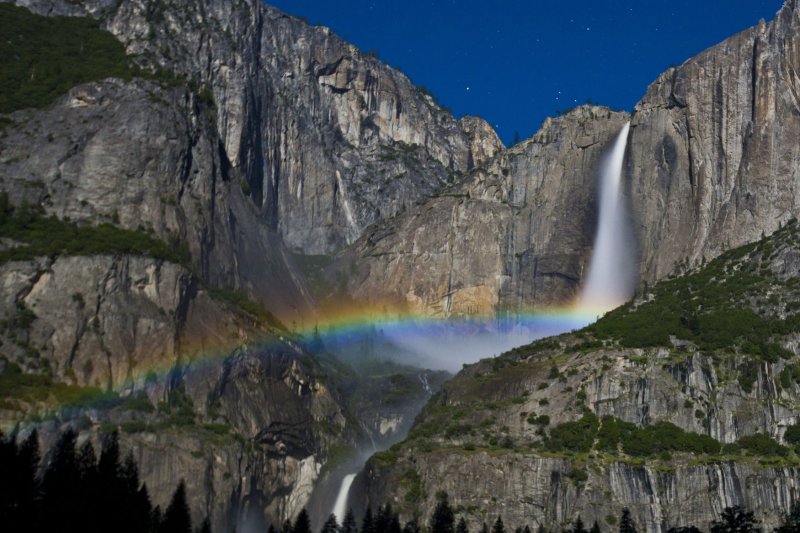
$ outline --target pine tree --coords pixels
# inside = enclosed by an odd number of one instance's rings
[[[122,511],[124,498],[122,485],[120,477],[120,455],[118,433],[115,431],[105,437],[103,443],[97,466],[97,482],[98,490],[95,496],[97,522],[110,530],[124,531],[127,526],[126,519]]]
[[[84,530],[79,525],[83,519],[83,496],[76,489],[80,484],[80,474],[77,461],[76,446],[77,434],[70,428],[61,434],[54,448],[51,452],[52,457],[45,471],[42,482],[41,523],[43,531],[57,531],[64,533]]]
[[[505,533],[505,528],[501,517],[499,516],[498,516],[492,528],[492,533]]]
[[[680,527],[669,528],[667,533],[703,533],[697,527],[693,526],[682,526]]]
[[[357,526],[355,518],[351,508],[347,510],[343,521],[341,529],[341,533],[357,533]]]
[[[456,527],[456,533],[469,533],[468,527],[466,522],[463,516],[459,518],[459,520]]]
[[[483,522],[480,532],[481,533],[489,533],[489,529],[488,526],[486,522]]]
[[[361,533],[375,533],[375,526],[372,511],[369,505],[366,510],[362,520]]]
[[[599,525],[597,521],[595,520],[591,529],[589,533],[601,533],[601,530]]]
[[[390,524],[389,529],[389,533],[402,533],[402,528],[400,523],[399,514],[396,512],[394,512]]]
[[[277,533],[277,531],[274,525],[270,524],[269,528],[268,529],[268,533]]]
[[[754,517],[753,512],[749,512],[739,506],[733,506],[723,510],[720,520],[711,522],[710,533],[753,533],[757,531],[757,526],[758,522]]]
[[[790,512],[784,516],[781,525],[774,530],[775,533],[800,533],[800,501],[794,501],[791,506]]]
[[[201,524],[200,529],[199,527],[198,533],[212,533],[210,522],[208,517],[206,517]]]
[[[15,437],[4,438],[0,432],[0,491],[0,524],[9,531],[22,531],[34,529],[39,517],[35,511],[38,489],[38,481],[36,473],[38,468],[39,458],[38,435],[35,430],[22,443],[18,445]]]
[[[527,524],[523,529],[523,533],[532,533],[532,532],[529,526]]]
[[[454,528],[455,520],[453,511],[449,503],[447,492],[441,491],[436,494],[437,504],[434,510],[429,527],[429,533],[454,533]]]
[[[150,513],[149,524],[148,533],[159,533],[163,519],[163,515],[160,506],[156,506]]]
[[[332,512],[328,518],[322,526],[321,533],[339,533],[339,526],[335,516]]]
[[[376,533],[388,533],[389,528],[392,520],[393,512],[391,504],[388,503],[381,507],[380,507],[377,515],[375,519],[375,524],[374,528]]]
[[[624,508],[621,515],[619,530],[619,533],[637,533],[635,526],[631,518],[629,508]]]
[[[281,529],[281,533],[292,533],[293,531],[293,526],[290,520],[286,519],[284,522]]]
[[[405,525],[403,529],[403,533],[420,533],[421,529],[418,522],[416,518],[412,518],[412,519],[408,521]]]
[[[574,523],[572,530],[571,529],[572,533],[587,533],[581,518],[578,516]]]
[[[190,514],[186,498],[185,482],[181,480],[178,485],[166,510],[159,529],[159,533],[192,533]]]
[[[298,515],[293,526],[292,533],[312,533],[311,530],[310,519],[308,514],[305,508],[303,508]]]
[[[80,484],[77,488],[84,496],[88,503],[84,520],[83,525],[86,531],[99,531],[104,524],[100,521],[98,516],[92,509],[94,502],[96,502],[101,491],[98,482],[97,457],[93,446],[90,440],[87,440],[81,447],[78,453],[77,460],[80,480]]]

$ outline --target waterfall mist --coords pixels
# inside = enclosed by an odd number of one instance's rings
[[[606,311],[621,305],[632,296],[635,282],[634,269],[634,248],[632,232],[628,223],[626,210],[621,191],[621,176],[626,149],[630,123],[626,123],[615,140],[611,150],[602,162],[599,174],[599,203],[598,222],[590,264],[583,288],[578,301],[579,307],[599,311]]]

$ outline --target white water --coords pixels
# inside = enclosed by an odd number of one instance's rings
[[[335,516],[337,521],[340,525],[343,523],[347,510],[347,502],[350,488],[357,474],[353,473],[345,476],[342,482],[332,511]]]
[[[621,193],[621,176],[630,125],[628,122],[618,134],[611,151],[603,160],[599,175],[599,216],[593,251],[588,272],[579,300],[579,307],[603,312],[615,308],[629,299],[633,295],[634,281],[633,269],[634,251],[632,233],[627,223],[625,208]]]

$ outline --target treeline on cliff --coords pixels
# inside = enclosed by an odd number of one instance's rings
[[[61,434],[56,444],[43,459],[40,454],[38,436],[35,431],[22,441],[0,434],[0,529],[8,533],[27,532],[91,533],[95,532],[136,533],[193,533],[184,482],[180,481],[166,510],[152,504],[145,484],[140,482],[137,464],[131,453],[122,458],[116,433],[107,435],[98,458],[90,439],[78,446],[77,434],[70,429]],[[207,519],[197,531],[204,533],[211,532]]]
[[[321,529],[321,533],[512,533],[533,533],[531,527],[527,525],[513,529],[507,528],[501,516],[497,516],[491,527],[485,522],[475,525],[469,524],[463,516],[456,520],[456,512],[450,504],[447,493],[440,491],[437,495],[437,504],[428,524],[421,524],[413,518],[402,526],[398,515],[389,504],[383,505],[375,515],[368,507],[359,526],[354,517],[352,510],[348,512],[342,524],[338,524],[335,515],[331,515]],[[764,531],[759,525],[752,512],[738,506],[725,508],[718,519],[710,524],[710,533],[759,533]],[[588,530],[579,516],[569,528],[561,530],[561,533],[599,533],[603,531],[619,531],[619,533],[637,533],[637,526],[634,522],[628,509],[624,509],[616,525],[602,529],[596,521]],[[772,533],[800,533],[800,502],[795,502],[780,526],[774,529]],[[285,522],[279,532],[273,527],[268,528],[270,533],[312,533],[307,513],[303,509],[294,523]],[[669,528],[667,533],[703,533],[698,527],[689,525]],[[536,533],[554,533],[559,530],[550,531],[540,526],[536,529]]]

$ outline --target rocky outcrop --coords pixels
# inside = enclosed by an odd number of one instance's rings
[[[486,121],[479,117],[471,116],[465,116],[458,121],[459,125],[466,134],[469,140],[470,146],[470,159],[469,164],[470,168],[483,166],[486,162],[500,152],[506,148],[495,131]]]
[[[614,112],[602,107],[579,107],[561,118],[549,119],[534,137],[498,154],[483,167],[477,168],[460,184],[447,189],[414,210],[373,228],[357,242],[341,263],[351,272],[348,285],[351,294],[363,301],[400,301],[413,312],[441,316],[487,315],[501,309],[515,309],[559,303],[571,298],[579,286],[592,243],[595,214],[596,169],[605,149],[628,118],[627,114]]]
[[[648,282],[672,272],[676,262],[687,259],[694,264],[716,256],[728,249],[758,239],[763,233],[769,234],[789,218],[800,213],[797,197],[800,150],[796,141],[800,132],[800,80],[796,73],[800,67],[800,8],[795,1],[787,1],[773,21],[748,29],[663,74],[649,88],[634,112],[626,173],[641,249],[641,274]]]

